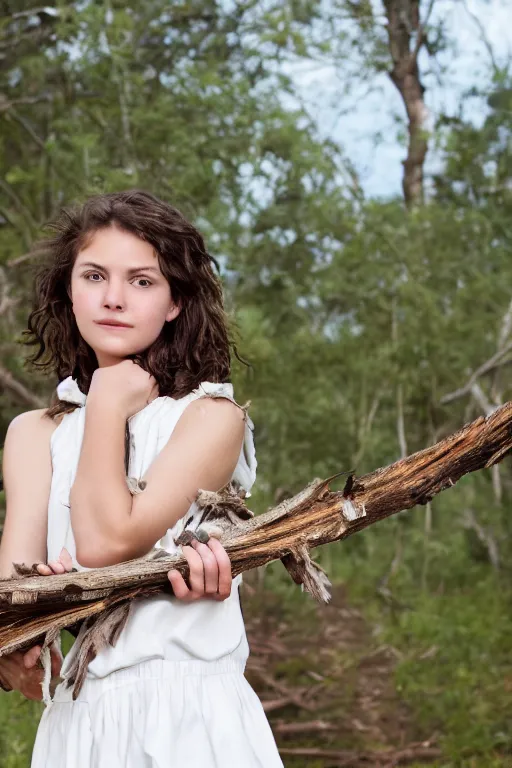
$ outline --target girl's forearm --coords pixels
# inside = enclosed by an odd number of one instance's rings
[[[132,506],[132,497],[127,486],[124,462],[124,441],[126,417],[114,404],[103,401],[96,401],[92,399],[87,401],[84,434],[76,475],[70,494],[70,512],[78,563],[82,553],[84,561],[88,559],[88,553],[107,547],[114,552],[119,546],[119,557],[122,562],[122,549],[123,531],[128,527]]]

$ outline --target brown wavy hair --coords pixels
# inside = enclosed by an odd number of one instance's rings
[[[80,334],[74,316],[69,295],[71,272],[78,252],[87,246],[96,231],[115,225],[151,244],[156,251],[161,271],[170,284],[173,300],[181,306],[181,311],[173,321],[165,323],[158,338],[144,352],[128,356],[156,379],[160,396],[182,397],[198,387],[202,381],[225,382],[230,378],[230,346],[241,363],[248,364],[238,356],[236,345],[231,337],[223,301],[222,284],[212,265],[219,271],[217,260],[207,251],[203,237],[178,209],[143,190],[134,189],[92,196],[82,204],[62,209],[57,219],[45,225],[56,234],[36,243],[34,251],[45,259],[36,275],[33,308],[28,317],[28,329],[23,331],[22,344],[39,346],[27,363],[48,372],[56,373],[58,382],[71,375],[83,393],[88,393],[93,373],[98,366],[96,355]],[[75,409],[76,405],[59,400],[55,392],[47,415],[52,418]]]

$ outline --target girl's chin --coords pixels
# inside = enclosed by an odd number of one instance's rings
[[[141,353],[144,350],[139,347],[135,347],[121,344],[114,344],[110,345],[93,346],[92,348],[98,360],[104,359],[115,358],[120,361],[126,359],[130,356]]]

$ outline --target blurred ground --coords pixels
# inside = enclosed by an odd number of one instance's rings
[[[436,734],[417,725],[413,713],[397,692],[394,674],[401,652],[382,642],[358,610],[350,606],[343,586],[334,587],[330,606],[319,606],[305,594],[284,608],[282,598],[269,590],[261,590],[246,581],[241,595],[251,651],[246,676],[264,704],[286,768],[344,766],[413,766],[452,765],[442,760]]]

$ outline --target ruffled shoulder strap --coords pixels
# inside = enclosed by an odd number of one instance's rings
[[[81,406],[85,405],[86,399],[86,395],[80,391],[76,380],[69,376],[59,383],[56,389],[57,395],[60,400],[77,404]]]
[[[221,398],[229,399],[244,412],[245,429],[244,440],[238,463],[234,471],[232,479],[237,481],[245,489],[247,498],[251,495],[250,490],[256,479],[257,462],[254,441],[254,424],[247,411],[250,405],[250,401],[242,406],[235,400],[233,386],[230,382],[219,383],[204,381],[194,390],[184,398],[187,402],[204,397]]]

